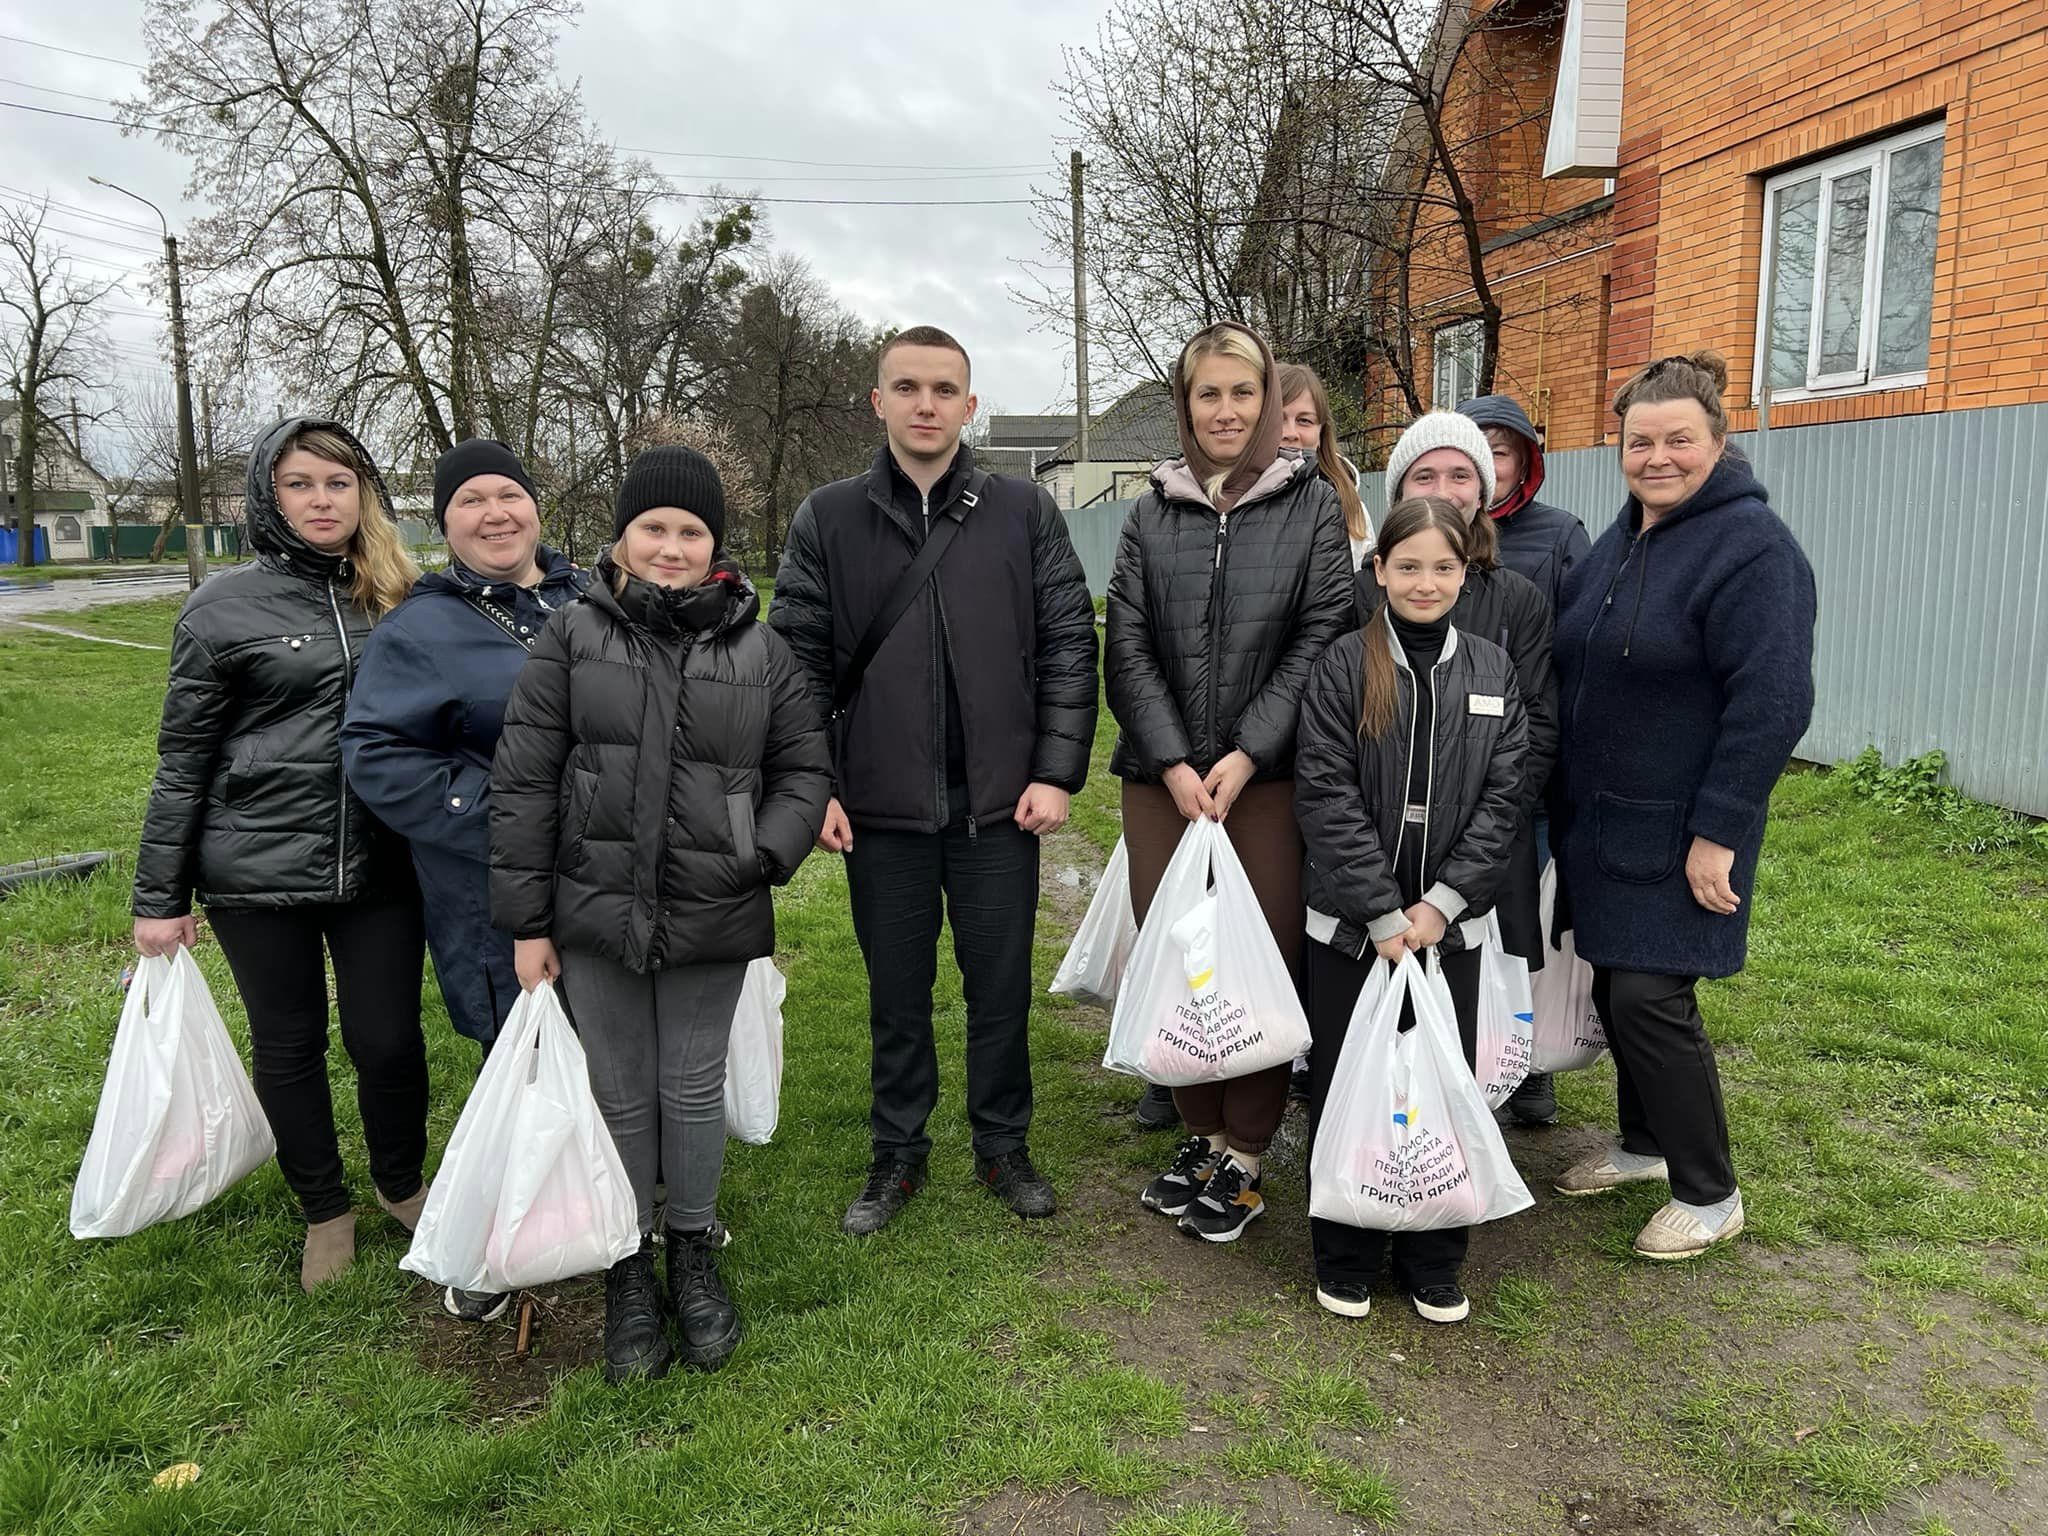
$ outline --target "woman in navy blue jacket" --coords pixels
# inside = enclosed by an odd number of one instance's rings
[[[1688,1259],[1741,1232],[1744,1220],[1714,1056],[1695,999],[1696,982],[1741,970],[1769,796],[1811,717],[1815,581],[1808,561],[1744,461],[1726,451],[1725,365],[1717,353],[1703,352],[1652,362],[1617,394],[1627,504],[1568,579],[1553,643],[1563,712],[1563,747],[1553,806],[1562,879],[1560,918],[1595,971],[1594,997],[1615,1057],[1621,1146],[1568,1169],[1556,1186],[1565,1196],[1593,1195],[1633,1181],[1668,1179],[1673,1198],[1641,1231],[1635,1252],[1650,1259]]]

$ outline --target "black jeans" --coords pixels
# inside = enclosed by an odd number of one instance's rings
[[[1024,1146],[1033,1109],[1028,1033],[1040,852],[1038,839],[1005,816],[981,823],[970,835],[964,815],[939,834],[886,831],[857,827],[846,859],[853,919],[869,978],[872,1055],[871,1132],[874,1156],[923,1159],[931,1149],[926,1122],[938,1098],[939,1076],[932,1015],[942,904],[950,922],[966,1007],[966,1101],[976,1155],[996,1157]],[[964,791],[950,802],[965,805]]]
[[[1618,1118],[1624,1150],[1666,1159],[1673,1198],[1689,1204],[1712,1205],[1728,1197],[1736,1187],[1724,1104],[1715,1056],[1696,1002],[1697,979],[1594,967],[1592,998],[1607,1035],[1616,1068]]]
[[[419,1191],[427,1140],[428,1077],[420,1014],[425,942],[421,908],[415,895],[407,899],[275,908],[213,907],[206,914],[231,968],[249,1020],[256,1093],[275,1136],[279,1166],[310,1224],[341,1216],[351,1208],[336,1134],[327,1067],[329,1016],[323,950],[333,963],[342,1041],[357,1072],[357,1096],[372,1177],[386,1198],[398,1202]]]
[[[1311,1217],[1312,1249],[1319,1284],[1370,1285],[1376,1280],[1383,1258],[1390,1254],[1394,1284],[1413,1294],[1433,1285],[1456,1284],[1467,1252],[1470,1228],[1462,1227],[1390,1234]],[[1378,955],[1370,950],[1364,960],[1353,959],[1312,940],[1306,945],[1304,980],[1307,1013],[1311,1029],[1310,1078],[1311,1151],[1353,1011]],[[1441,955],[1442,969],[1454,1003],[1460,1036],[1468,1066],[1475,1057],[1480,958],[1476,950]],[[1404,1005],[1401,1031],[1413,1028],[1413,1011]]]

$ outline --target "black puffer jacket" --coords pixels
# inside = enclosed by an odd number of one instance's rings
[[[1098,710],[1094,613],[1085,577],[1063,520],[1047,494],[1026,480],[977,473],[965,446],[927,498],[897,468],[885,444],[867,473],[814,490],[793,517],[768,619],[805,668],[820,717],[829,718],[837,684],[871,622],[915,559],[930,526],[951,517],[961,525],[935,573],[878,649],[836,730],[836,793],[853,825],[936,833],[963,811],[972,819],[1008,818],[1030,782],[1077,792],[1086,779]],[[957,699],[969,804],[947,803],[948,671]]]
[[[256,561],[212,575],[187,600],[174,629],[169,684],[159,730],[159,762],[145,815],[132,905],[135,916],[158,918],[185,916],[195,898],[205,906],[267,907],[349,902],[411,881],[405,848],[367,812],[344,780],[339,734],[370,618],[352,602],[348,561],[314,551],[285,521],[274,498],[273,469],[287,442],[301,431],[318,428],[355,440],[339,422],[291,417],[272,426],[256,442],[248,466],[245,527]]]
[[[1520,782],[1528,725],[1512,663],[1498,646],[1453,627],[1433,672],[1435,705],[1433,741],[1415,742],[1416,680],[1397,637],[1389,637],[1400,693],[1392,726],[1377,739],[1360,739],[1359,724],[1364,672],[1364,634],[1356,630],[1336,641],[1316,664],[1303,699],[1296,759],[1295,801],[1306,853],[1304,888],[1311,935],[1356,958],[1407,928],[1404,899],[1396,874],[1400,838],[1413,834],[1405,823],[1412,753],[1430,752],[1421,899],[1427,899],[1449,918],[1443,949],[1467,948],[1473,936],[1460,931],[1460,922],[1481,918],[1493,907],[1506,881],[1510,850],[1520,822]]]
[[[801,670],[781,637],[757,622],[759,597],[734,566],[722,562],[702,586],[675,593],[633,578],[614,596],[616,566],[602,557],[585,594],[550,618],[511,694],[491,773],[491,908],[494,925],[521,937],[552,937],[562,949],[597,953],[641,973],[690,964],[751,960],[774,951],[774,921],[769,885],[788,881],[821,830],[830,784],[827,744]]]
[[[1111,770],[1125,780],[1155,782],[1180,761],[1204,774],[1233,749],[1242,749],[1256,765],[1255,780],[1285,779],[1292,770],[1296,721],[1301,691],[1317,656],[1352,623],[1350,550],[1335,492],[1307,460],[1282,456],[1224,517],[1219,517],[1182,459],[1161,465],[1126,519],[1108,588],[1105,675],[1108,702],[1121,730]]]

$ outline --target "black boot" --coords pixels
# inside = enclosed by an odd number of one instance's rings
[[[666,1232],[668,1296],[681,1339],[678,1355],[687,1366],[714,1371],[731,1356],[741,1336],[740,1320],[720,1280],[717,1267],[718,1243],[722,1234],[716,1227],[707,1231],[685,1232],[670,1228]]]
[[[1180,1116],[1170,1088],[1154,1084],[1148,1084],[1136,1107],[1135,1116],[1140,1127],[1147,1130],[1171,1129],[1179,1124]]]
[[[604,1335],[604,1373],[607,1380],[615,1383],[631,1378],[657,1379],[668,1372],[673,1357],[664,1322],[659,1289],[656,1283],[652,1239],[643,1239],[640,1251],[611,1266],[606,1275],[606,1311]]]

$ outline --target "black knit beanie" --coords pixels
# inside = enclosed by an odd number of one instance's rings
[[[456,444],[436,461],[434,476],[433,509],[437,524],[445,535],[447,509],[457,491],[470,479],[485,475],[501,475],[518,482],[538,504],[539,495],[530,476],[514,451],[501,440],[473,438]]]
[[[630,462],[616,499],[614,537],[622,537],[628,525],[640,514],[655,507],[673,507],[692,513],[706,525],[717,544],[723,545],[726,515],[722,483],[715,467],[704,455],[686,446],[672,445],[645,449]]]

